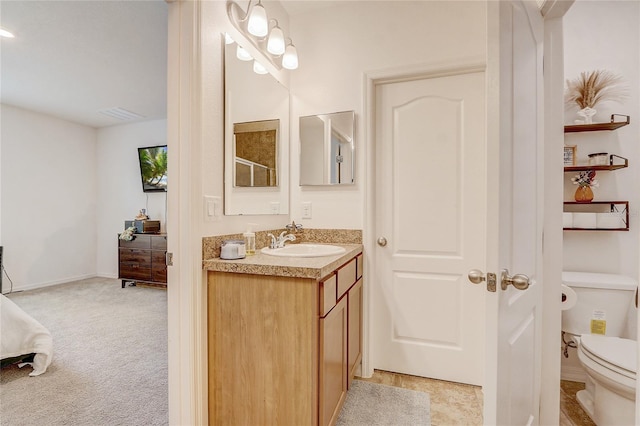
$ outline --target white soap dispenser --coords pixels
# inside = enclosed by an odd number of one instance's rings
[[[255,234],[253,231],[253,227],[257,224],[249,223],[247,230],[243,235],[245,243],[246,253],[247,256],[255,254],[256,245],[255,240]]]

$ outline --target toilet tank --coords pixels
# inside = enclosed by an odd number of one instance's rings
[[[565,271],[562,275],[563,283],[573,289],[577,296],[576,304],[571,308],[562,312],[562,331],[578,335],[591,333],[591,319],[604,319],[606,323],[606,336],[621,337],[625,327],[629,310],[632,305],[636,290],[638,285],[635,279],[622,275],[598,273]]]

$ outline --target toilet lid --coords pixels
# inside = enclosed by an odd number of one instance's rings
[[[607,363],[619,368],[629,371],[635,375],[637,368],[637,342],[633,340],[589,334],[583,334],[581,338],[580,342],[584,349]]]

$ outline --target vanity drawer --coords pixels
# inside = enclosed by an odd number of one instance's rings
[[[359,280],[363,275],[363,266],[364,268],[363,261],[363,255],[361,252],[356,258],[356,267],[357,265],[356,272],[356,279]]]
[[[336,296],[337,294],[337,278],[335,273],[328,278],[321,282],[320,283],[320,293],[319,297],[320,303],[320,317],[324,317],[336,304],[337,300]]]
[[[337,271],[337,299],[339,300],[349,289],[356,281],[356,275],[357,263],[355,258],[349,262],[342,267]]]

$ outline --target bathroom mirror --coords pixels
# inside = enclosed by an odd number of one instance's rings
[[[277,152],[279,129],[279,119],[253,122],[239,123],[233,123],[234,175],[234,187],[273,187],[278,186],[277,177]]]
[[[288,214],[288,168],[289,124],[289,90],[269,73],[258,73],[254,71],[254,60],[240,60],[237,55],[238,43],[224,44],[225,98],[224,203],[225,215]]]
[[[300,139],[300,186],[355,184],[355,112],[351,111],[341,112],[300,117],[299,123]]]

